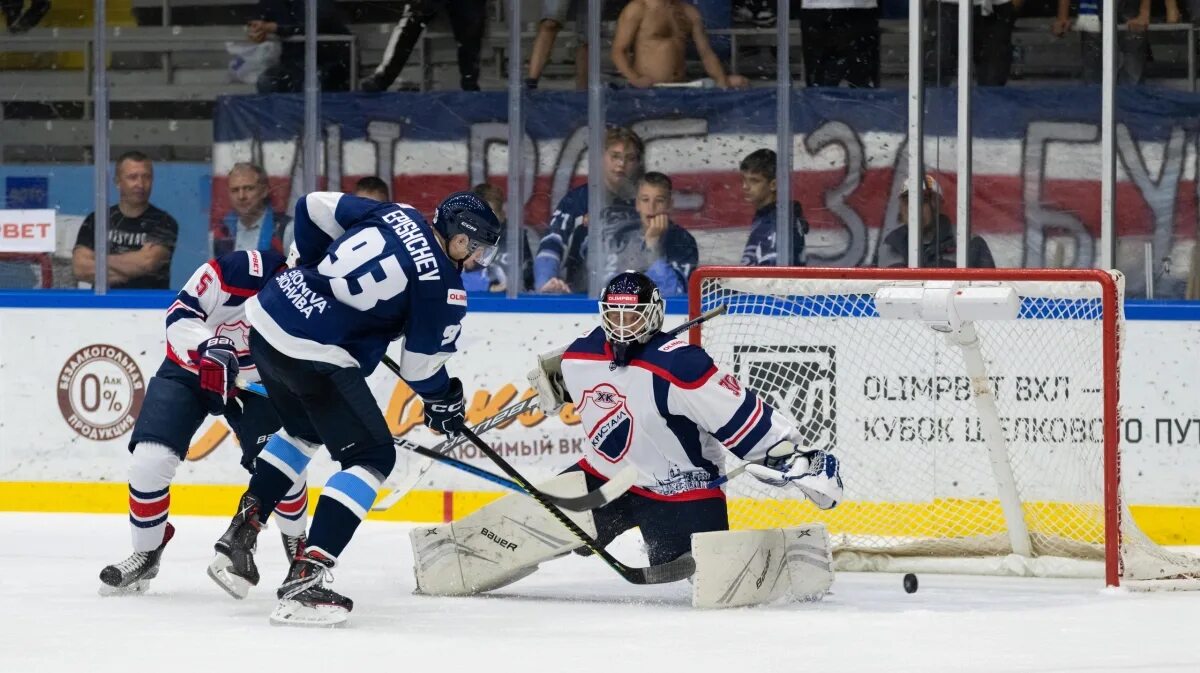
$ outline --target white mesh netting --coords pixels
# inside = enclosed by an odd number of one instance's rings
[[[992,387],[1003,436],[999,457],[1007,453],[1032,553],[1023,559],[1014,556],[986,435],[961,346],[920,321],[880,319],[873,295],[882,286],[923,282],[902,269],[892,277],[866,278],[886,271],[826,270],[833,278],[811,277],[821,270],[777,271],[806,277],[738,277],[736,269],[700,269],[696,312],[726,304],[728,312],[701,327],[701,343],[716,361],[795,421],[810,446],[835,452],[841,462],[846,497],[835,510],[821,512],[786,489],[772,489],[749,477],[736,478],[728,488],[732,527],[764,528],[821,520],[829,527],[840,568],[1054,575],[1103,575],[1105,552],[1105,427],[1118,421],[1114,398],[1106,405],[1105,391],[1118,383],[1105,377],[1106,347],[1116,363],[1120,320],[1106,344],[1102,319],[1106,309],[1120,311],[1119,277],[1109,283],[1111,301],[1104,302],[1105,274],[1096,274],[1097,281],[1059,280],[1046,273],[1031,281],[1005,281],[1021,296],[1018,320],[975,321],[987,378]],[[1200,570],[1200,559],[1160,548],[1139,531],[1123,504],[1115,503],[1122,514],[1121,581],[1194,577]],[[946,280],[946,269],[930,274]]]

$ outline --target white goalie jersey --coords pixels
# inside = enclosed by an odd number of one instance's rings
[[[718,369],[704,350],[660,332],[641,348],[627,367],[613,367],[611,349],[600,327],[572,343],[562,356],[562,377],[589,441],[581,467],[589,473],[608,479],[629,464],[637,468],[638,476],[633,492],[658,500],[688,500],[724,496],[720,488],[708,488],[708,483],[719,476],[726,451],[745,461],[762,461],[768,449],[784,439],[797,441],[800,436],[789,420],[766,404],[753,390],[743,387],[734,376]]]

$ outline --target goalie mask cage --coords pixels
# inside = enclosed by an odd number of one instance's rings
[[[860,269],[747,267],[701,267],[690,278],[689,311],[691,318],[724,303],[728,313],[691,330],[689,340],[795,422],[806,446],[832,451],[839,459],[846,493],[838,508],[820,512],[793,489],[776,489],[743,475],[726,486],[732,528],[769,528],[821,521],[830,529],[838,569],[1105,578],[1107,585],[1146,589],[1200,588],[1200,557],[1161,548],[1138,528],[1121,496],[1119,386],[1123,282],[1120,274],[1093,270]],[[965,331],[937,330],[923,320],[880,317],[875,294],[882,289],[945,287],[959,288],[1013,288],[1018,299],[1006,319],[973,320]]]

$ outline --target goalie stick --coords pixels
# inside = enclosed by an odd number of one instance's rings
[[[636,468],[628,466],[600,487],[581,496],[575,497],[559,497],[546,493],[542,494],[557,507],[572,511],[587,511],[605,506],[628,491],[636,479]],[[408,440],[394,437],[394,442],[397,447],[411,451],[432,461],[445,464],[522,494],[528,494],[525,488],[516,482],[447,455],[443,455]]]
[[[526,490],[517,483],[467,463],[399,437],[392,437],[395,446],[412,452],[422,457],[419,468],[410,468],[404,477],[392,486],[388,497],[372,507],[370,511],[383,511],[389,509],[415,486],[436,461],[526,495]],[[597,489],[577,497],[559,497],[548,494],[543,494],[558,507],[572,511],[586,511],[606,506],[629,490],[636,479],[636,469],[629,466]],[[270,397],[262,384],[237,379],[237,387],[263,397]]]
[[[686,579],[695,573],[696,565],[690,554],[684,554],[667,563],[645,567],[632,567],[622,563],[597,544],[595,540],[570,519],[491,447],[483,441],[469,428],[463,428],[461,433],[501,469],[507,475],[514,480],[523,488],[560,523],[565,527],[594,554],[598,556],[627,581],[636,584],[653,584],[668,583]]]
[[[511,421],[520,415],[538,409],[538,400],[536,395],[515,403],[503,409],[495,415],[477,424],[473,430],[478,436],[498,426]],[[675,336],[710,319],[726,312],[727,308],[726,304],[722,304],[668,331],[668,336]],[[387,496],[381,499],[372,507],[370,511],[386,511],[402,499],[406,492],[395,487]],[[466,439],[461,433],[442,442],[430,450],[444,455],[466,443]],[[399,366],[386,353],[381,360],[388,368],[399,376]],[[432,466],[432,462],[422,464],[417,480]]]

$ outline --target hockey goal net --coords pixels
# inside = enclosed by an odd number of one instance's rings
[[[43,253],[0,253],[0,289],[43,289],[53,287],[53,271],[51,254]]]
[[[690,339],[796,423],[808,446],[832,451],[840,460],[846,495],[838,508],[821,512],[790,489],[774,489],[744,475],[728,485],[731,526],[763,529],[821,520],[830,530],[839,569],[1053,576],[1103,576],[1108,584],[1152,588],[1191,588],[1200,581],[1200,558],[1160,547],[1139,530],[1122,498],[1118,417],[1122,291],[1120,274],[1089,270],[838,269],[704,267],[691,278],[689,309],[692,317],[723,304],[728,312],[692,330]]]

